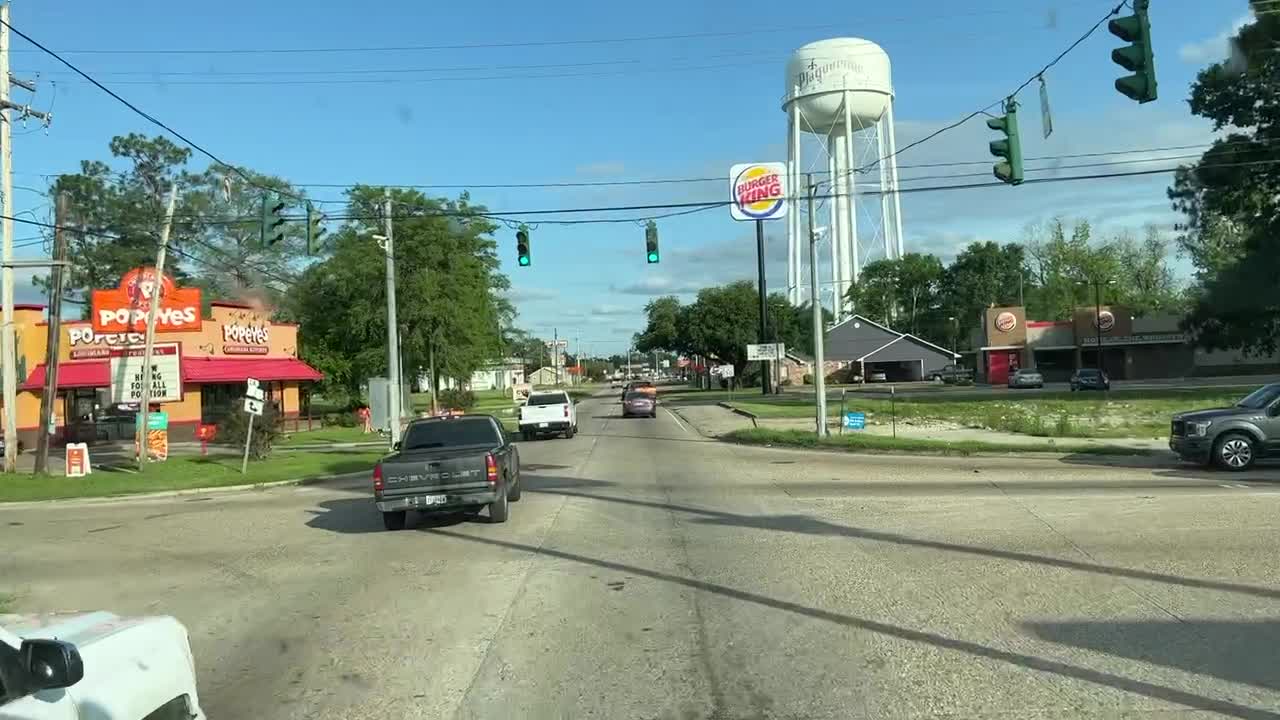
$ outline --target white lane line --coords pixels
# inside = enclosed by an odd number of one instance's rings
[[[672,418],[681,428],[684,432],[688,433],[689,429],[685,425],[674,412],[664,406],[662,409],[669,414]]]

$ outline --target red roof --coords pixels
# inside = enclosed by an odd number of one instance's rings
[[[307,380],[319,380],[323,378],[322,374],[297,358],[256,358],[252,359],[184,357],[182,361],[183,379],[185,383],[223,383],[244,382],[249,376],[262,381]],[[57,385],[59,389],[86,387],[109,387],[110,364],[108,360],[59,362]],[[20,388],[24,390],[43,390],[46,373],[45,364],[39,364]]]

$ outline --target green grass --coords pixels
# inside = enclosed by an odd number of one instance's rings
[[[309,431],[303,431],[286,434],[278,441],[278,445],[283,446],[328,443],[376,442],[382,441],[376,432],[364,433],[361,427],[328,426]]]
[[[1229,405],[1233,404],[1254,388],[1242,388],[1117,390],[1108,394],[1088,392],[1075,393],[1063,392],[1020,396],[1006,393],[960,397],[905,395],[892,402],[886,399],[855,396],[847,398],[847,410],[866,412],[869,424],[888,424],[895,412],[899,421],[910,420],[948,422],[964,427],[988,429],[1042,437],[1115,438],[1129,437],[1158,438],[1166,435],[1170,417],[1177,412]],[[764,418],[807,418],[813,415],[812,397],[783,395],[734,400],[732,406]],[[838,397],[828,399],[829,417],[839,419],[840,407]]]
[[[753,445],[771,445],[838,450],[850,452],[909,452],[945,455],[970,455],[978,453],[993,453],[1062,452],[1099,455],[1150,455],[1149,451],[1118,446],[1093,445],[1081,446],[1046,442],[1042,444],[1002,443],[975,441],[943,441],[913,438],[897,438],[866,434],[835,435],[819,440],[812,431],[798,430],[746,429],[729,432],[721,438],[730,442]]]
[[[11,611],[15,602],[15,596],[11,594],[0,592],[0,615]]]
[[[172,457],[165,462],[148,464],[143,473],[131,469],[95,468],[90,475],[80,478],[72,478],[26,475],[11,476],[0,480],[0,502],[25,501],[80,497],[101,497],[160,491],[238,485],[370,471],[373,465],[385,453],[372,452],[296,453],[281,453],[263,461],[251,461],[246,475],[239,474],[240,459],[230,456],[188,457]]]

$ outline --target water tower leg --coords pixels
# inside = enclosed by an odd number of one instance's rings
[[[831,245],[831,276],[833,296],[832,313],[835,321],[839,323],[843,318],[840,294],[842,288],[841,277],[842,265],[841,252],[842,248],[840,215],[837,208],[839,188],[838,181],[839,173],[837,162],[838,153],[835,146],[838,140],[837,135],[829,135],[828,140],[828,190],[826,194],[830,196],[828,200],[828,235]]]
[[[847,227],[846,276],[852,282],[856,282],[860,274],[860,258],[857,228],[856,199],[853,194],[855,183],[855,161],[853,127],[853,120],[851,111],[849,90],[845,90],[843,99],[844,127],[845,140],[844,145],[844,164],[847,169],[845,181],[846,193],[845,213],[847,218]]]
[[[788,147],[788,188],[791,198],[788,219],[788,277],[789,299],[793,306],[801,303],[801,249],[804,245],[801,236],[800,210],[801,204],[798,198],[802,197],[800,175],[800,125],[795,102],[788,107],[789,130]]]
[[[886,112],[876,124],[877,142],[877,151],[880,191],[881,229],[883,234],[884,254],[885,258],[896,258],[896,245],[894,241],[895,235],[893,229],[896,224],[895,219],[892,215],[893,204],[891,191],[892,187],[888,171],[888,161],[884,159],[888,156]]]
[[[887,131],[887,152],[883,157],[888,157],[888,172],[891,190],[893,225],[893,242],[895,246],[897,257],[902,257],[904,250],[904,231],[900,200],[896,141],[893,103],[891,100],[881,121]]]

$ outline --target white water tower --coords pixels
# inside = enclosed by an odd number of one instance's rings
[[[802,303],[802,267],[808,244],[804,176],[810,172],[819,184],[817,197],[833,196],[823,202],[831,230],[831,284],[840,300],[832,310],[838,321],[850,313],[843,296],[866,262],[877,257],[896,258],[903,254],[902,225],[898,186],[890,59],[878,44],[855,38],[835,38],[806,44],[796,51],[787,64],[783,109],[788,115],[788,164],[793,201],[788,216],[788,296],[793,305]],[[808,298],[820,298],[822,293],[810,288]]]

